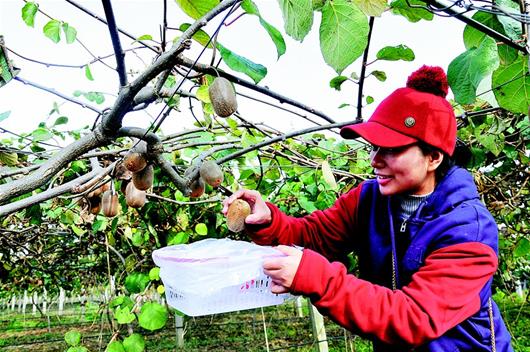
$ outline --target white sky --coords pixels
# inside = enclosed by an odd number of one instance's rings
[[[287,45],[287,52],[277,62],[275,47],[255,16],[244,16],[221,32],[219,40],[225,47],[268,68],[268,74],[259,84],[323,112],[337,121],[353,120],[357,112],[354,108],[337,109],[341,103],[357,104],[357,86],[349,82],[344,82],[342,91],[338,92],[329,87],[329,82],[336,74],[324,61],[320,52],[318,37],[319,14],[317,14],[310,33],[301,44],[284,35]],[[385,70],[389,79],[383,83],[371,77],[366,81],[365,94],[373,96],[377,101],[364,109],[366,118],[379,101],[395,89],[404,85],[409,74],[423,64],[438,65],[446,69],[451,60],[465,50],[462,41],[463,24],[456,19],[435,17],[433,22],[409,23],[405,18],[387,13],[376,19],[370,50],[370,62],[381,47],[405,44],[414,50],[417,59],[412,62],[375,62],[367,70]],[[0,5],[0,34],[4,35],[7,46],[18,53],[44,62],[70,64],[84,64],[91,60],[91,56],[76,43],[68,45],[63,41],[56,45],[42,34],[42,28],[48,19],[41,14],[37,14],[35,28],[26,27],[20,15],[24,2],[20,0],[1,0]],[[34,64],[13,55],[9,56],[21,70],[19,76],[71,96],[75,90],[117,93],[118,79],[117,73],[100,64],[91,65],[95,81],[87,81],[83,69],[50,68]],[[62,99],[15,81],[0,89],[0,113],[10,110],[11,116],[0,123],[3,128],[17,132],[31,132],[48,114],[54,101],[64,103]],[[112,53],[110,37],[104,25],[63,1],[39,0],[41,10],[54,18],[67,22],[77,29],[79,38],[97,57]],[[113,5],[118,26],[136,36],[151,34],[155,39],[159,38],[159,27],[162,17],[162,1],[114,0]],[[265,122],[286,131],[304,126],[298,117],[239,96],[239,112],[246,118],[256,122]],[[69,103],[61,104],[60,112],[70,118],[69,129],[91,124],[95,116],[93,112]],[[283,32],[283,22],[277,0],[254,0],[264,18]],[[171,133],[190,125],[191,120],[187,101],[183,101],[182,113],[172,113],[162,126],[163,133]],[[172,0],[168,0],[168,21],[170,27],[177,27],[183,22],[191,22]],[[138,56],[128,54],[127,69],[141,70],[144,64],[139,57],[148,63],[152,54],[148,49],[140,51]],[[151,119],[144,111],[127,115],[124,125],[147,127]],[[78,1],[104,18],[104,14],[100,0]],[[360,72],[360,58],[342,73],[347,76],[353,71]],[[194,59],[201,47],[195,42],[187,55]],[[131,46],[131,39],[121,36],[123,49]],[[320,118],[285,105],[285,107],[302,113],[321,123]],[[210,60],[211,51],[207,51],[200,61],[207,64]],[[109,107],[114,97],[106,96],[107,100],[100,108]],[[161,106],[148,110],[155,117],[160,111]],[[242,88],[236,88],[242,93],[260,96]],[[168,37],[172,39],[180,32],[170,31]],[[205,30],[211,34],[215,26],[209,25]],[[111,66],[116,66],[112,58],[105,61]],[[236,72],[235,74],[250,81],[248,77]]]

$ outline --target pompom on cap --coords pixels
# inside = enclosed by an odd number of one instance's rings
[[[444,71],[441,67],[424,65],[409,76],[407,80],[406,86],[419,91],[433,94],[445,98],[448,93],[448,84],[447,77]]]

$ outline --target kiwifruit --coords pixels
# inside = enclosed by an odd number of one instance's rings
[[[133,182],[129,182],[126,188],[125,196],[127,205],[134,208],[141,208],[146,202],[146,192],[142,190],[138,190],[134,185]]]
[[[219,166],[214,160],[209,160],[202,163],[199,170],[200,176],[204,181],[213,187],[217,187],[223,182],[224,178],[223,172]]]
[[[143,190],[143,191],[147,190],[152,186],[154,178],[154,173],[153,166],[151,165],[147,165],[144,169],[138,172],[134,172],[132,176],[132,183],[133,181],[135,187],[139,190]]]
[[[239,199],[235,199],[230,205],[228,209],[226,217],[227,219],[227,225],[229,230],[233,232],[239,232],[245,229],[245,221],[246,217],[250,214],[251,208],[249,204],[245,200]]]
[[[191,192],[189,196],[194,198],[199,197],[204,193],[205,187],[205,183],[201,176],[197,178],[197,179],[192,182],[190,186]]]
[[[227,117],[234,113],[237,109],[236,93],[232,83],[228,80],[222,77],[216,77],[208,89],[210,100],[212,104],[214,110],[217,115],[221,117]]]
[[[108,217],[113,217],[117,215],[119,210],[118,195],[117,193],[112,191],[113,190],[108,190],[103,193],[102,197],[101,206],[103,214]]]
[[[134,151],[129,151],[124,157],[123,163],[128,170],[132,172],[138,172],[144,169],[147,165],[147,159],[145,154],[143,153],[138,152]]]

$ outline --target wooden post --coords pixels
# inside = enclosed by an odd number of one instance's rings
[[[59,294],[58,312],[59,315],[63,315],[64,306],[65,300],[65,291],[61,286]]]
[[[184,336],[185,332],[184,327],[184,318],[181,316],[175,313],[175,319],[176,337],[176,341],[177,347],[181,348],[184,347]]]
[[[326,333],[325,329],[323,316],[319,313],[317,309],[310,303],[309,308],[312,326],[313,334],[316,341],[316,351],[321,352],[328,352],[328,346]]]

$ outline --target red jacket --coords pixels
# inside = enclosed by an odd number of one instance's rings
[[[406,233],[399,233],[401,225],[393,222],[390,198],[381,196],[374,181],[368,181],[340,197],[331,208],[300,218],[287,216],[272,204],[268,204],[272,214],[272,222],[268,227],[258,229],[250,234],[255,242],[262,245],[293,244],[304,246],[303,256],[291,287],[293,293],[308,296],[319,310],[347,329],[369,336],[381,345],[423,346],[421,350],[438,351],[467,350],[472,351],[491,350],[491,337],[489,311],[492,277],[497,268],[497,229],[492,217],[479,200],[472,178],[465,170],[454,168],[436,188],[434,192],[409,220]],[[511,351],[510,338],[494,301],[492,311],[496,334],[497,351]],[[351,275],[340,261],[353,250],[358,253],[361,278]],[[392,281],[397,282],[397,290],[392,290]]]

